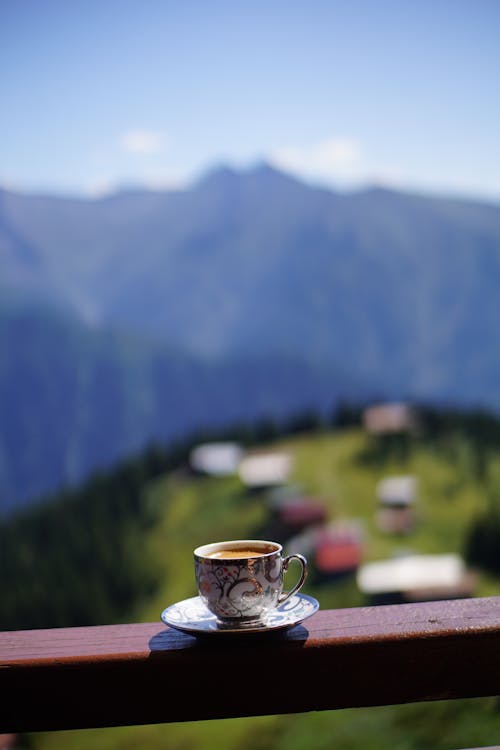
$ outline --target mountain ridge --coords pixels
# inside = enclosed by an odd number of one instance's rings
[[[330,411],[342,396],[358,397],[367,391],[365,386],[334,370],[316,370],[302,361],[288,357],[260,358],[233,358],[211,363],[170,346],[121,331],[93,328],[57,309],[13,307],[0,303],[0,515],[38,500],[50,492],[77,485],[92,472],[103,469],[155,442],[168,443],[195,431],[219,428],[239,422],[265,418],[283,419],[300,410]]]
[[[142,382],[152,362],[175,350],[187,368],[185,376],[194,389],[197,373],[203,374],[205,398],[224,413],[223,382],[232,411],[258,412],[265,401],[267,411],[285,409],[279,386],[288,367],[290,375],[286,402],[291,411],[305,404],[300,381],[308,382],[307,395],[314,402],[313,382],[318,389],[317,404],[325,405],[329,382],[331,399],[347,394],[353,382],[357,394],[451,403],[500,410],[500,348],[497,343],[500,307],[500,206],[463,200],[410,194],[375,187],[347,194],[308,185],[265,164],[243,172],[222,167],[208,173],[184,190],[128,192],[91,200],[28,197],[0,190],[0,296],[21,311],[30,305],[55,308],[59,314],[89,328],[98,339],[112,329],[151,343],[151,350],[144,344],[142,369],[138,357],[134,376]],[[37,344],[25,329],[4,351],[4,361],[16,361]],[[119,345],[114,352],[127,397],[135,399],[125,365],[130,362]],[[88,362],[88,337],[73,333],[83,350],[74,356]],[[238,392],[236,375],[251,385],[251,399]],[[181,426],[181,404],[172,402],[169,418]],[[51,325],[46,346],[53,355],[57,325]],[[200,420],[218,417],[198,406]],[[121,406],[128,415],[137,408],[123,402]],[[178,387],[164,371],[170,390]],[[8,447],[12,438],[4,431],[2,439]],[[116,398],[110,385],[107,398]]]

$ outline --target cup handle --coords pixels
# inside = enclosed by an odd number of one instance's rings
[[[307,561],[305,557],[299,554],[292,554],[283,558],[283,572],[287,571],[291,560],[295,559],[301,564],[301,572],[300,579],[290,591],[281,594],[278,600],[278,604],[281,605],[301,588],[305,581],[307,576]]]

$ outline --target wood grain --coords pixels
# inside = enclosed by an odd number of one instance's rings
[[[263,636],[233,637],[210,636],[198,639],[166,627],[162,622],[0,633],[0,733],[225,718],[248,715],[279,714],[350,707],[380,705],[500,694],[500,597],[493,597],[374,607],[321,611],[292,630]]]

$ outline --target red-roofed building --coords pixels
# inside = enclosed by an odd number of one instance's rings
[[[337,576],[356,571],[361,563],[363,555],[363,534],[360,524],[354,521],[339,521],[320,528],[315,531],[313,554],[313,565],[320,578]]]
[[[13,734],[0,734],[0,750],[14,750],[16,743],[17,739],[17,735]]]
[[[356,570],[360,564],[362,559],[362,552],[361,545],[357,542],[353,540],[339,541],[325,540],[317,544],[315,552],[315,566],[319,573],[329,575],[347,572]]]
[[[294,499],[282,504],[277,510],[276,514],[279,521],[292,531],[299,531],[313,525],[325,523],[328,517],[328,510],[322,502],[317,500],[305,498]]]

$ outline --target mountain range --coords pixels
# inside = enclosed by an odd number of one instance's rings
[[[347,194],[307,185],[262,163],[244,172],[222,167],[209,172],[187,189],[161,192],[130,190],[94,200],[0,191],[0,409],[0,495],[6,507],[70,480],[155,438],[169,439],[197,426],[306,407],[325,408],[340,397],[410,398],[500,409],[500,377],[500,209],[498,205],[371,188]]]

